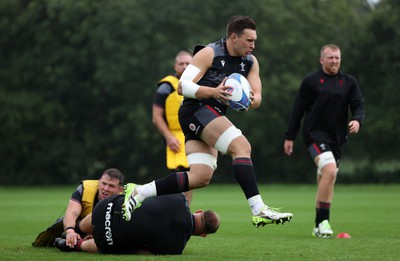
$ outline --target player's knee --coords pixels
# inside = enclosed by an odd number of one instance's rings
[[[328,166],[328,165],[323,168],[322,169],[321,173],[324,178],[326,181],[335,182],[337,174],[337,170],[336,166],[332,165]]]
[[[215,169],[217,168],[217,159],[213,155],[206,153],[192,153],[187,155],[188,162],[190,167],[189,175],[190,185],[190,189],[200,188],[207,186],[210,182]]]
[[[207,186],[210,182],[212,178],[213,172],[211,169],[203,165],[197,165],[193,167],[190,168],[192,169],[188,172],[189,178],[189,183],[190,189],[194,189],[201,188]]]
[[[205,187],[209,185],[211,180],[212,175],[202,175],[200,179],[198,179],[197,184],[197,188]]]
[[[250,157],[251,153],[251,145],[248,141],[244,136],[241,136],[233,141],[230,145],[227,153],[233,157],[231,158],[244,157]]]

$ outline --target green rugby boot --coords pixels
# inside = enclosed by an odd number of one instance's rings
[[[325,220],[320,223],[319,223],[318,227],[315,227],[312,232],[312,236],[319,238],[327,239],[332,238],[333,234],[333,232],[328,220]]]
[[[138,196],[137,195],[136,188],[139,186],[133,183],[129,183],[124,186],[124,191],[125,195],[124,202],[122,208],[123,216],[124,220],[129,221],[131,220],[131,216],[133,211],[137,208],[140,207],[141,203]]]
[[[282,213],[277,210],[279,209],[269,207],[265,205],[264,207],[259,214],[255,215],[252,216],[252,224],[257,227],[264,226],[268,224],[283,224],[286,222],[290,222],[293,217],[293,213]]]

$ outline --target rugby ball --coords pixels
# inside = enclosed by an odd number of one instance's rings
[[[230,75],[229,75],[225,83],[225,86],[229,86],[231,87],[226,90],[231,93],[231,96],[229,96],[230,100],[228,102],[229,107],[236,111],[244,111],[248,109],[251,103],[250,96],[251,87],[247,79],[242,75],[238,73],[234,73]]]

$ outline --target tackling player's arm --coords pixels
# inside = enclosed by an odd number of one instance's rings
[[[214,50],[210,47],[205,47],[198,52],[193,58],[191,62],[182,75],[179,82],[178,89],[178,93],[186,97],[193,98],[212,98],[224,100],[229,100],[229,96],[231,95],[227,90],[230,86],[224,86],[224,81],[222,81],[218,87],[201,86],[196,83],[203,77],[207,70],[211,67],[213,60],[214,54]]]
[[[66,241],[67,245],[71,247],[75,246],[78,240],[79,238],[80,240],[80,235],[75,232],[76,219],[77,220],[82,210],[82,208],[81,204],[71,199],[70,198],[69,202],[65,215],[63,222],[64,229],[66,233]]]
[[[256,109],[261,105],[262,97],[262,85],[261,80],[259,74],[259,65],[258,61],[254,55],[252,55],[253,60],[254,62],[249,73],[246,77],[250,84],[251,88],[251,92],[250,96],[251,102],[251,108]]]

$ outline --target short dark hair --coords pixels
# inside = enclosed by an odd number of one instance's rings
[[[102,175],[102,176],[107,175],[112,179],[116,179],[119,180],[119,185],[122,186],[123,186],[124,182],[124,176],[121,171],[115,168],[111,168],[106,170],[105,170]]]
[[[204,231],[206,234],[210,234],[214,233],[218,230],[220,223],[220,218],[218,214],[214,211],[208,210],[203,213],[204,215],[205,231]]]
[[[238,16],[233,16],[228,19],[227,30],[226,29],[227,36],[226,34],[227,39],[232,33],[238,34],[236,35],[240,36],[246,28],[247,29],[256,30],[256,25],[255,21],[251,18],[247,16],[237,15]]]

